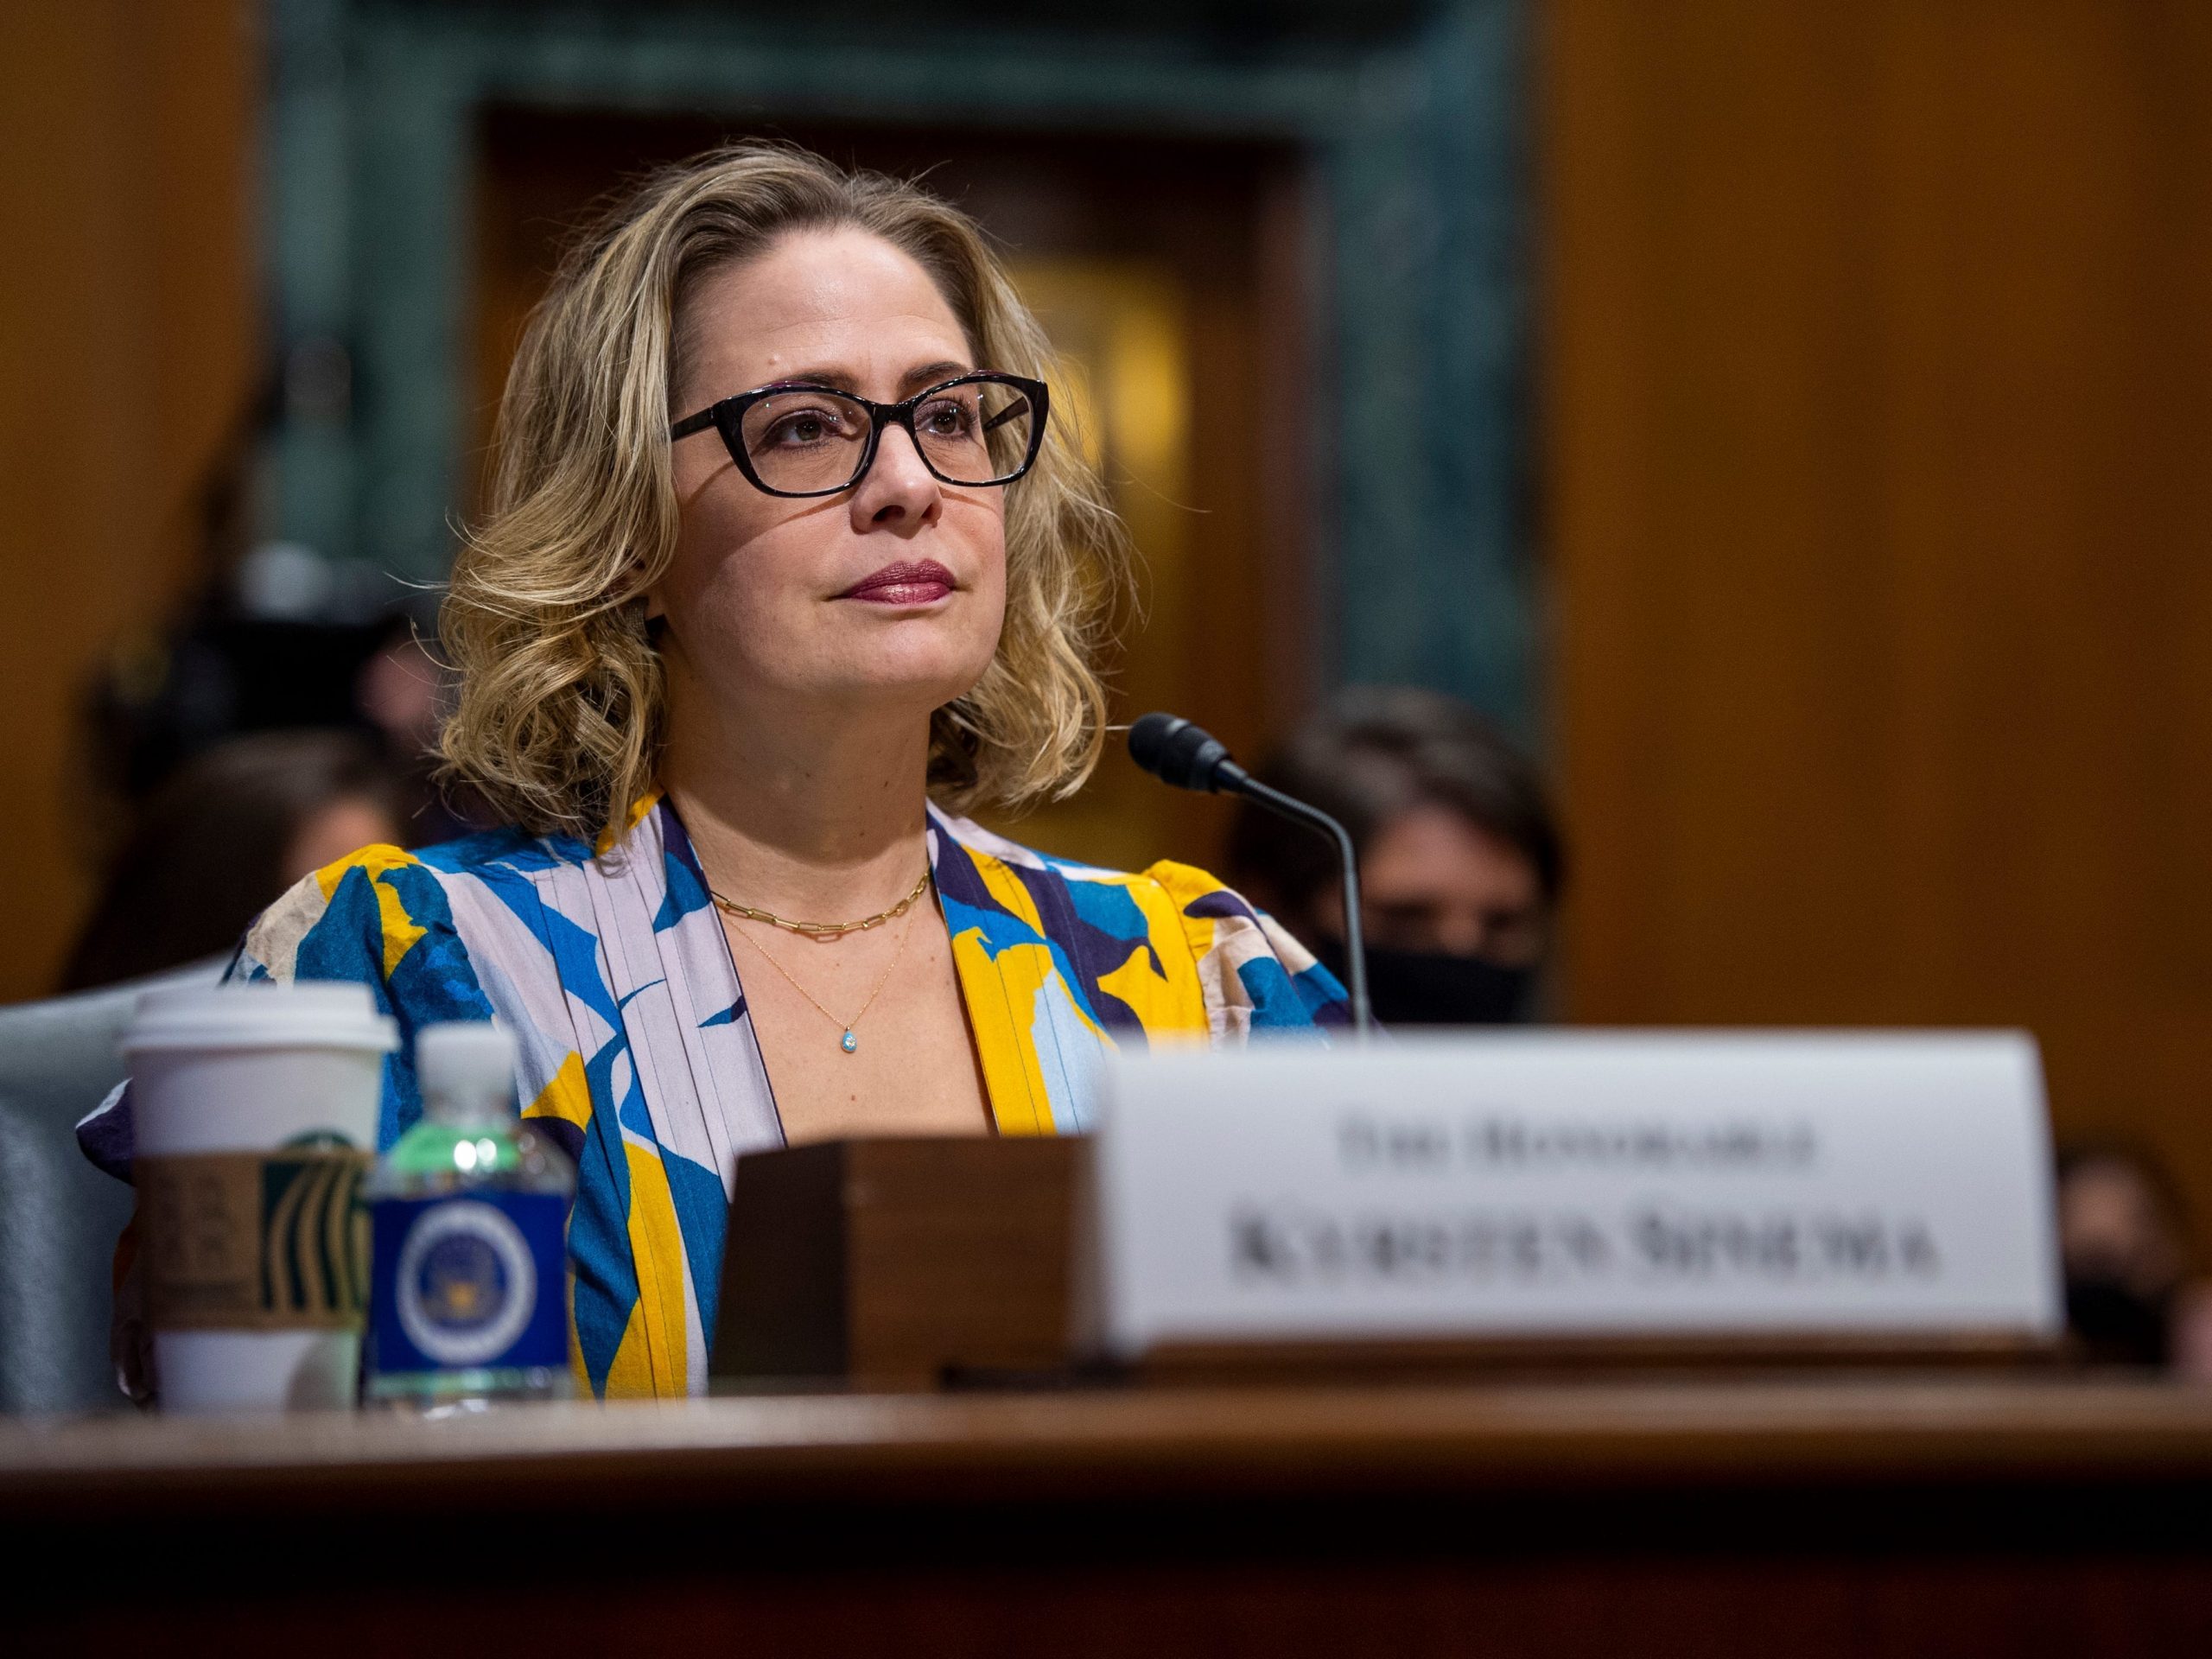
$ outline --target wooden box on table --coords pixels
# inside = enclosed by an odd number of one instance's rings
[[[747,1156],[738,1163],[719,1304],[712,1373],[726,1383],[781,1386],[817,1380],[883,1389],[930,1389],[959,1377],[1013,1377],[1058,1371],[1068,1364],[1077,1169],[1087,1143],[1074,1139],[911,1137],[834,1141]]]

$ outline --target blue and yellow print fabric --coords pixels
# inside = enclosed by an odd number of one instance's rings
[[[386,1064],[379,1142],[387,1147],[421,1113],[411,1038],[425,1024],[498,1015],[518,1035],[524,1113],[570,1154],[580,1178],[569,1230],[575,1361],[580,1386],[596,1396],[680,1395],[704,1390],[730,1186],[738,1156],[783,1144],[782,1129],[733,960],[690,844],[671,806],[647,803],[620,843],[597,853],[581,842],[499,831],[412,853],[368,848],[305,879],[256,923],[232,973],[249,978],[353,980],[367,985],[407,1039]],[[1342,988],[1296,942],[1204,872],[1168,862],[1131,875],[1053,860],[932,810],[931,860],[996,1127],[1004,1134],[1074,1134],[1091,1122],[1090,1070],[1101,1048],[1154,1042],[1239,1043],[1253,1033],[1343,1023]],[[127,1102],[105,1135],[127,1136]]]

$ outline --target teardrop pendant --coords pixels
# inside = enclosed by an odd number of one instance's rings
[[[857,1047],[857,1037],[854,1031],[849,1028],[844,1031],[841,1039],[840,1046],[843,1052],[849,1054],[855,1052]]]

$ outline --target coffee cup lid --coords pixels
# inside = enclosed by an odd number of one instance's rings
[[[239,982],[149,990],[139,997],[134,1019],[120,1044],[125,1052],[175,1049],[333,1047],[387,1053],[399,1048],[397,1027],[391,1017],[378,1013],[367,986],[348,982]]]

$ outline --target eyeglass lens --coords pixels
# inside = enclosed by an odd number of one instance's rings
[[[837,490],[853,482],[860,469],[872,423],[866,406],[833,392],[804,388],[763,397],[746,409],[741,420],[746,455],[761,482],[772,489],[800,493]],[[969,382],[933,391],[913,410],[913,430],[918,448],[928,466],[945,482],[967,485],[995,484],[1018,474],[1028,452],[1034,413],[1031,401],[1018,387],[994,382]]]

